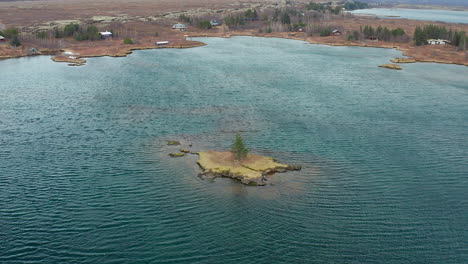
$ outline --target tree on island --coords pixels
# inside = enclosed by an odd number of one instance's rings
[[[236,161],[240,161],[247,158],[248,153],[248,149],[245,146],[243,139],[240,134],[237,134],[235,139],[231,147],[231,152],[232,152],[234,156]]]

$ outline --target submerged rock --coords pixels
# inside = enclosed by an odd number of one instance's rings
[[[185,156],[185,153],[170,153],[169,156],[172,157],[181,157]]]
[[[167,145],[180,145],[182,144],[178,141],[168,141]]]
[[[248,154],[247,160],[239,161],[234,161],[233,153],[229,152],[208,151],[206,152],[199,152],[199,158],[198,163],[202,170],[201,175],[205,175],[217,177],[228,177],[240,180],[242,183],[250,185],[265,185],[265,181],[267,180],[266,176],[276,173],[285,172],[295,170],[300,170],[302,166],[292,166],[285,164],[278,163],[272,158],[254,154]]]
[[[180,149],[180,152],[185,153],[190,153],[190,151],[186,149]]]

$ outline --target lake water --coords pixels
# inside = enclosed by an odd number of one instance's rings
[[[468,67],[463,66],[419,63],[404,65],[404,71],[395,71],[376,67],[401,54],[397,50],[313,45],[293,40],[238,37],[230,39],[200,39],[210,45],[200,48],[139,51],[125,58],[91,58],[84,67],[72,67],[53,62],[46,56],[0,61],[0,263],[360,263],[462,263],[468,259],[468,213]],[[303,166],[303,171],[274,175],[266,187],[250,187],[229,179],[208,180],[197,177],[196,156],[169,158],[167,154],[179,148],[166,146],[166,140],[174,139],[193,144],[192,150],[228,149],[236,131],[241,131],[251,151],[275,157],[280,161]]]
[[[435,21],[451,23],[459,23],[468,24],[468,11],[455,11],[447,10],[425,9],[414,9],[392,8],[374,8],[370,9],[366,9],[350,11],[350,13],[359,14],[369,14],[377,16],[383,18],[403,18],[415,20]],[[388,17],[390,16],[399,16],[397,17]]]

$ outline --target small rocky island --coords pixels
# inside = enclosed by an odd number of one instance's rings
[[[266,177],[275,173],[285,172],[295,170],[300,170],[301,166],[292,166],[276,162],[273,158],[254,154],[248,154],[246,158],[241,160],[236,160],[234,153],[226,151],[227,152],[211,151],[207,151],[205,152],[199,152],[199,158],[198,163],[202,170],[201,175],[205,175],[217,177],[228,177],[240,180],[243,184],[260,185],[265,185]]]
[[[242,183],[250,185],[264,185],[267,180],[267,176],[278,173],[297,170],[301,170],[301,166],[293,166],[276,162],[273,158],[250,153],[245,146],[241,136],[238,133],[231,147],[231,151],[210,151],[194,152],[184,149],[179,149],[179,153],[170,153],[169,156],[174,158],[178,157],[182,157],[186,154],[195,154],[199,155],[198,164],[202,170],[199,176],[220,177],[228,177],[240,180]],[[168,145],[180,145],[180,141],[168,141]]]
[[[411,58],[394,58],[396,59],[391,59],[391,62],[396,63],[415,63],[416,61],[415,59]]]
[[[387,64],[383,65],[378,66],[380,67],[389,69],[398,70],[402,70],[402,67],[396,64]]]

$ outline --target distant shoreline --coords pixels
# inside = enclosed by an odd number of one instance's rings
[[[277,38],[304,41],[313,44],[331,46],[365,47],[374,48],[395,49],[402,52],[402,56],[406,56],[418,62],[446,64],[451,64],[464,66],[468,66],[468,62],[464,61],[454,61],[447,59],[442,59],[421,57],[418,53],[414,53],[415,47],[398,45],[392,45],[392,43],[378,42],[332,42],[324,41],[334,37],[306,38],[305,40],[304,37],[289,33],[281,32],[266,34],[256,34],[246,31],[244,32],[240,31],[227,34],[215,34],[197,33],[188,36],[189,38],[212,37],[225,38],[238,37],[250,37],[273,38]],[[0,56],[0,60],[32,56],[49,55],[56,55],[51,58],[53,61],[69,63],[70,66],[79,66],[84,65],[87,61],[79,61],[86,58],[101,57],[125,57],[137,50],[142,50],[168,48],[175,48],[179,49],[200,47],[208,44],[198,41],[194,41],[186,40],[185,42],[181,42],[177,45],[170,45],[161,47],[154,45],[146,45],[124,46],[111,52],[84,53],[72,58],[62,55],[63,50],[52,51],[48,51],[44,54],[40,54],[19,56]],[[73,48],[68,48],[67,51],[74,51]],[[443,50],[446,47],[435,47]],[[432,48],[428,44],[428,48]]]

